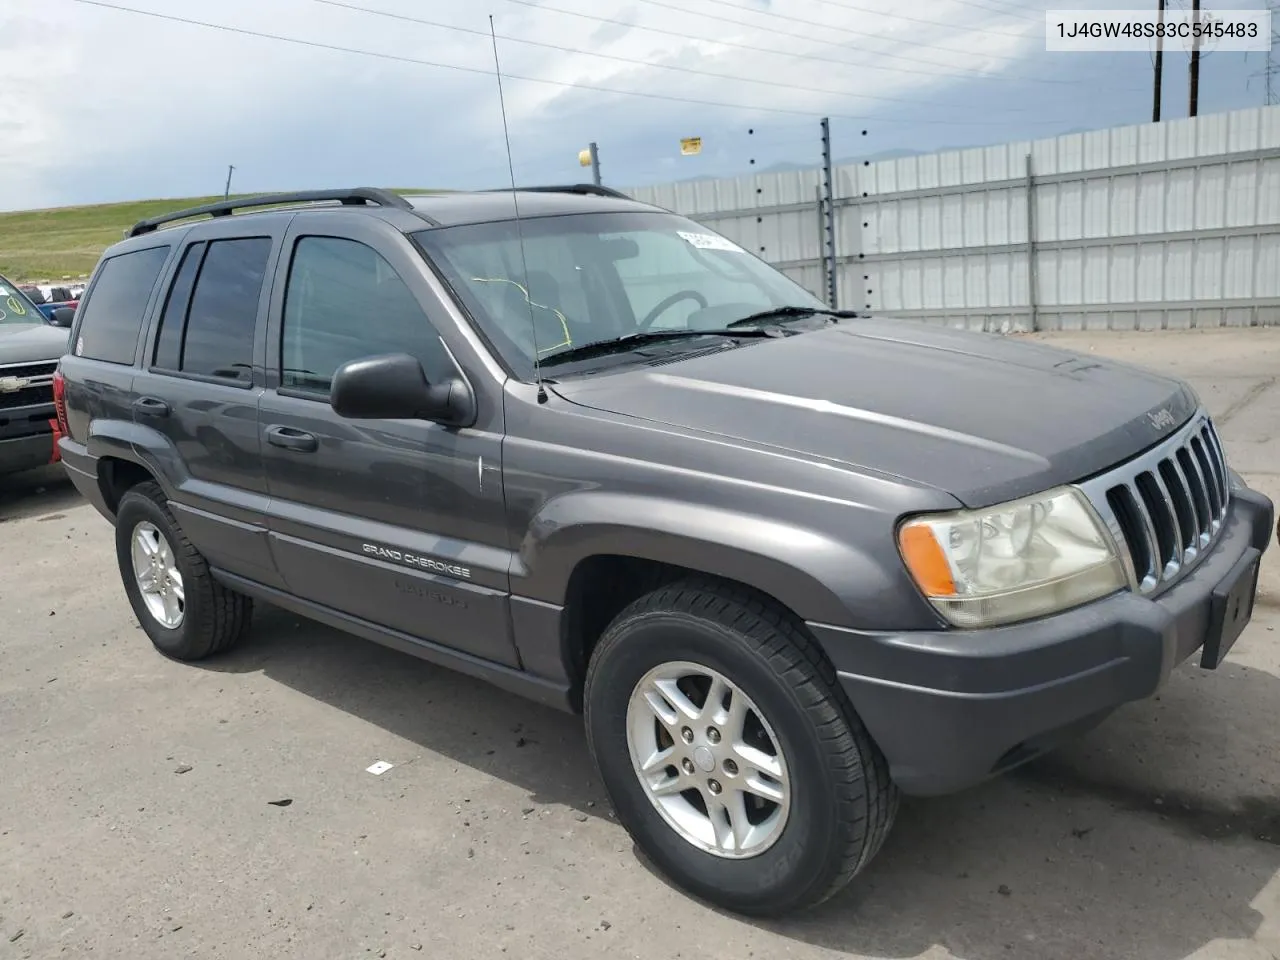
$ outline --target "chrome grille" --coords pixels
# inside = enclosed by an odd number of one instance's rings
[[[1123,552],[1133,588],[1146,595],[1174,582],[1191,569],[1218,537],[1226,516],[1230,497],[1230,482],[1223,449],[1209,417],[1202,411],[1166,441],[1131,461],[1079,485],[1102,516]]]
[[[17,408],[40,404],[51,404],[53,400],[52,388],[53,376],[57,366],[57,361],[43,361],[32,363],[13,364],[0,367],[0,410]]]

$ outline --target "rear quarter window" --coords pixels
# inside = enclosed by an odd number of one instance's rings
[[[79,308],[80,319],[74,351],[76,356],[112,363],[129,365],[134,362],[146,309],[170,250],[169,246],[160,246],[117,255],[106,260],[101,267],[87,299]]]

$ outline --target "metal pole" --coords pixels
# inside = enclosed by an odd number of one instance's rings
[[[229,165],[225,188],[224,191],[224,200],[229,198],[229,194],[233,171],[235,169],[234,165]]]
[[[1197,117],[1198,105],[1200,61],[1200,40],[1198,36],[1193,35],[1190,58],[1189,109],[1189,117]],[[1200,23],[1200,0],[1193,0],[1193,31]]]
[[[1032,163],[1032,156],[1029,152],[1026,156],[1027,254],[1027,269],[1029,320],[1030,331],[1035,333],[1038,329],[1037,270],[1035,238],[1036,234],[1035,221],[1035,188]]]
[[[589,148],[593,179],[594,184],[598,186],[601,185],[601,178],[598,151],[597,142],[590,142]]]
[[[827,283],[828,305],[834,309],[838,307],[836,233],[830,128],[829,118],[822,118],[821,123],[823,167],[823,181],[825,221],[824,225],[827,268]]]
[[[825,238],[825,229],[826,221],[824,197],[824,190],[820,184],[815,186],[816,209],[817,215],[817,236],[822,278],[822,286],[829,293],[829,282],[831,267],[828,260]]]
[[[1280,48],[1280,32],[1273,27],[1271,35],[1271,45],[1265,56],[1265,66],[1261,72],[1264,79],[1265,104],[1274,105],[1280,97],[1274,79],[1279,71],[1276,58]],[[1269,0],[1265,7],[1271,14],[1271,18],[1273,25],[1280,13],[1280,5],[1274,0]]]
[[[1162,87],[1163,51],[1163,36],[1157,32],[1154,65],[1153,122],[1160,122]],[[1165,0],[1158,0],[1158,23],[1163,27],[1166,5]]]

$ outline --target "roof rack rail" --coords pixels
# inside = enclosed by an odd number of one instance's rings
[[[568,193],[599,196],[630,200],[629,196],[615,189],[599,185],[582,183],[582,184],[539,186],[527,186],[517,187],[518,191],[524,192]],[[504,187],[491,192],[511,192],[512,188]]]
[[[379,188],[350,188],[339,190],[312,190],[260,195],[232,200],[228,200],[176,211],[156,217],[139,221],[125,232],[126,239],[152,232],[164,224],[204,215],[218,217],[231,215],[237,210],[294,203],[337,201],[349,206],[369,204],[412,210],[413,206],[401,196]]]

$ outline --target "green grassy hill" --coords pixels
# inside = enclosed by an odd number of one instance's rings
[[[82,278],[90,273],[104,248],[122,238],[123,231],[137,221],[169,212],[220,200],[222,196],[151,200],[17,212],[0,212],[0,273],[14,282],[60,280],[65,277]],[[405,194],[430,192],[409,188],[396,190]]]

